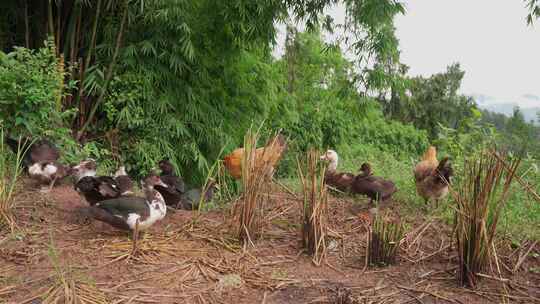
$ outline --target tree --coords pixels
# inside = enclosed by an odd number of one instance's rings
[[[322,14],[335,0],[311,0],[303,1],[281,0],[260,1],[244,0],[164,0],[148,1],[104,0],[88,1],[74,0],[42,1],[37,5],[29,5],[31,0],[19,1],[11,0],[0,3],[0,20],[9,21],[0,25],[0,44],[4,51],[11,51],[16,44],[38,49],[47,36],[52,36],[57,51],[56,58],[67,74],[63,82],[72,84],[60,100],[61,111],[67,110],[75,113],[67,124],[82,144],[90,142],[99,146],[98,151],[108,150],[110,146],[121,154],[116,157],[138,166],[137,171],[142,172],[151,167],[158,158],[167,156],[180,167],[185,175],[201,176],[225,144],[227,149],[240,144],[243,133],[250,125],[269,117],[286,106],[290,96],[280,94],[287,83],[274,67],[270,52],[276,36],[275,22],[282,20],[304,20],[309,29],[315,30],[323,25],[328,29],[338,28]],[[357,69],[366,69],[370,58],[393,63],[398,62],[397,40],[394,35],[393,16],[403,12],[402,4],[392,0],[344,0],[347,14],[345,28],[354,34],[348,43],[357,56]],[[289,90],[303,102],[321,92],[311,87],[298,90],[295,79],[291,78]],[[29,129],[19,126],[18,133],[30,133]],[[358,85],[348,82],[352,89]],[[295,74],[293,65],[290,75]]]
[[[532,25],[534,21],[535,20],[539,18],[540,18],[540,4],[539,0],[525,0],[529,12],[526,19],[527,20],[527,24]]]
[[[456,129],[470,118],[475,117],[478,111],[472,98],[458,94],[459,89],[465,72],[461,68],[459,64],[453,64],[443,73],[435,74],[427,78],[421,76],[410,78],[405,75],[407,70],[407,66],[402,66],[392,84],[389,99],[385,96],[379,96],[379,100],[382,104],[386,115],[390,118],[413,124],[417,127],[428,131],[432,139],[437,138],[438,128],[439,124],[451,128]]]

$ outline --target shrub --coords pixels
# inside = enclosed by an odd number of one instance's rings
[[[29,135],[33,138],[46,137],[51,139],[62,148],[64,158],[69,161],[74,161],[78,159],[80,149],[71,136],[70,122],[75,112],[71,110],[64,110],[62,106],[62,98],[70,88],[72,84],[64,85],[64,78],[66,74],[61,63],[55,56],[55,50],[53,41],[46,41],[45,47],[35,50],[30,50],[25,48],[17,47],[13,52],[6,54],[0,51],[0,120],[6,128],[6,136]]]

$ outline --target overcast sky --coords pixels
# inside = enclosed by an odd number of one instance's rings
[[[405,2],[407,13],[397,18],[395,23],[402,53],[401,58],[402,62],[410,66],[410,73],[414,75],[428,75],[444,70],[447,65],[453,62],[459,62],[466,73],[462,85],[462,92],[466,94],[485,95],[490,97],[489,102],[516,102],[525,107],[532,106],[540,106],[540,100],[531,95],[540,96],[540,24],[530,27],[526,25],[525,18],[527,11],[522,0],[446,0],[415,0]]]
[[[525,19],[527,12],[523,0],[412,0],[404,1],[407,14],[398,16],[395,21],[401,52],[401,61],[409,66],[411,75],[429,75],[444,71],[450,63],[459,62],[466,73],[461,88],[462,93],[482,97],[483,102],[492,103],[516,103],[523,107],[540,106],[540,22],[532,27],[526,25]],[[345,12],[342,6],[336,6],[327,11],[338,23],[343,21]],[[274,53],[279,56],[283,52],[284,26],[279,26],[278,46]]]

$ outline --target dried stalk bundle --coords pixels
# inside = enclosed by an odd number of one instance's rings
[[[455,228],[457,247],[459,259],[458,280],[461,285],[475,287],[478,279],[477,274],[483,270],[488,261],[493,244],[499,217],[508,197],[511,184],[514,178],[521,159],[516,157],[507,164],[508,154],[495,151],[485,151],[466,161],[464,167],[463,179],[456,189],[452,189],[452,194],[456,203],[455,218]]]
[[[253,245],[253,238],[259,229],[262,216],[262,212],[265,200],[268,198],[265,194],[269,188],[274,169],[273,167],[274,163],[270,154],[275,153],[277,143],[279,134],[271,138],[264,148],[257,149],[257,143],[259,139],[259,132],[253,133],[250,129],[244,139],[244,150],[242,162],[242,195],[239,208],[235,210],[238,216],[239,223],[238,230],[238,238],[245,244],[249,244]]]
[[[404,236],[404,227],[400,221],[393,221],[377,216],[374,221],[373,226],[369,232],[369,239],[367,251],[367,257],[369,265],[384,266],[395,263],[400,243]]]
[[[325,166],[318,165],[320,155],[316,150],[311,150],[307,153],[307,157],[303,165],[298,160],[298,173],[303,193],[302,235],[303,239],[303,245],[309,255],[313,255],[313,260],[316,265],[320,265],[326,254],[326,246],[327,216],[327,188],[324,182]]]

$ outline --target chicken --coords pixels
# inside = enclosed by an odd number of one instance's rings
[[[437,206],[439,200],[445,197],[448,193],[448,188],[453,171],[448,157],[443,158],[440,163],[437,159],[437,152],[435,147],[431,146],[423,156],[422,161],[417,164],[414,169],[414,174],[417,192],[425,201],[426,203],[431,199],[435,200]]]
[[[280,134],[279,134],[270,140],[265,147],[257,148],[255,151],[255,166],[259,168],[262,166],[269,166],[269,176],[273,175],[274,170],[286,149],[287,145],[285,138]],[[237,148],[231,153],[224,157],[224,165],[232,177],[238,180],[242,178],[242,164],[244,156],[244,148]]]

